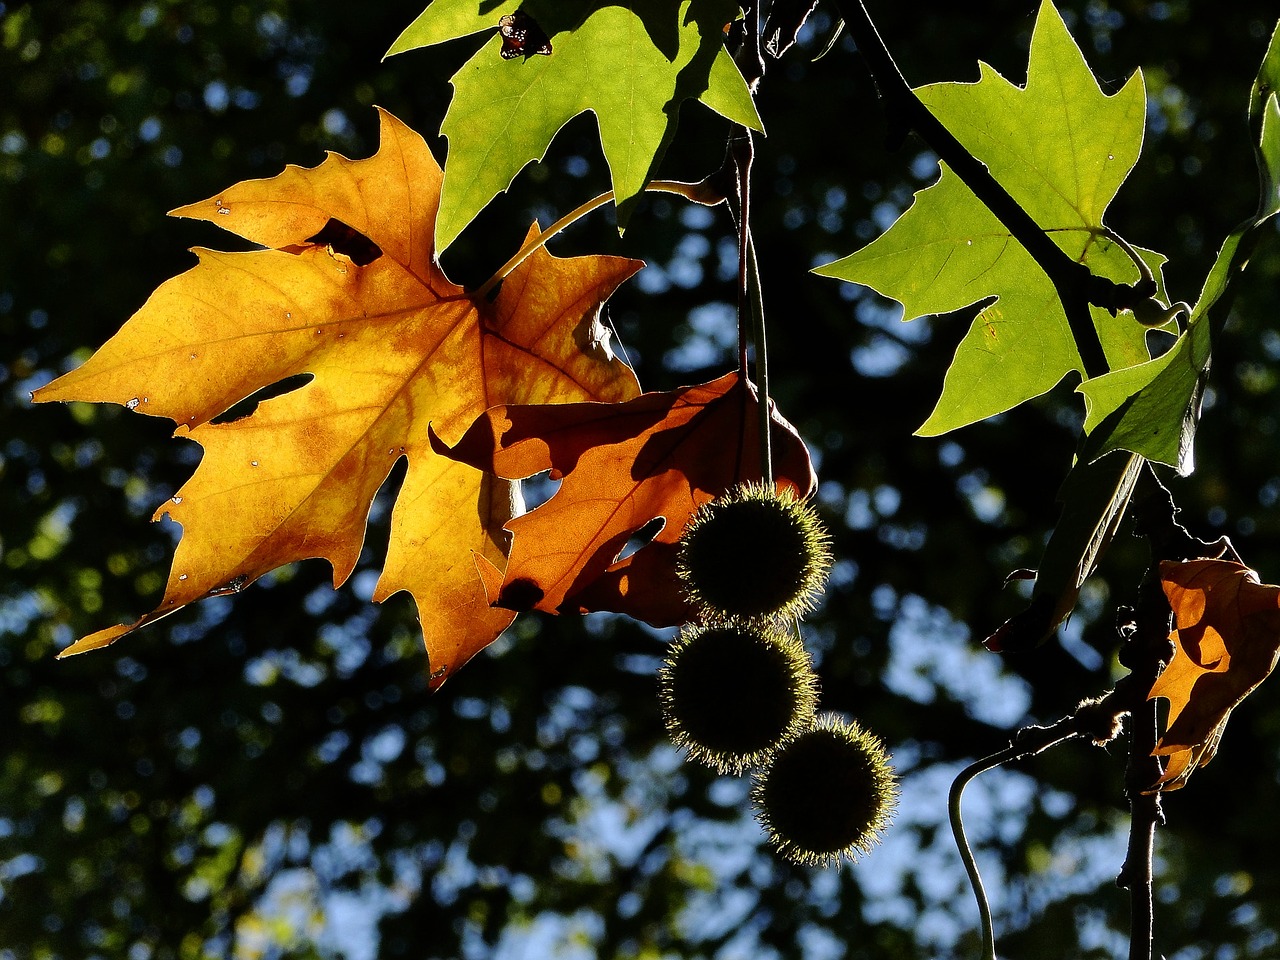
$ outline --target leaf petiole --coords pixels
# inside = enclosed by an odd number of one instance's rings
[[[538,236],[531,238],[491,277],[475,292],[478,298],[487,297],[495,287],[532,254],[542,247],[554,236],[597,208],[614,201],[616,194],[612,191],[607,191],[584,203],[556,221]],[[677,181],[655,180],[646,186],[645,191],[677,194],[693,202],[713,207],[723,201],[723,197],[709,196],[706,182],[689,183]]]

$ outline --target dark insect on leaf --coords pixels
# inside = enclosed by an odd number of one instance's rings
[[[513,14],[502,16],[499,21],[499,31],[502,37],[501,56],[505,59],[512,59],[522,56],[527,58],[533,55],[551,55],[552,47],[549,38],[533,18],[521,11],[517,11]]]
[[[329,246],[334,253],[346,255],[356,266],[366,266],[383,254],[381,248],[371,239],[338,219],[330,218],[320,231],[306,239],[306,243]]]

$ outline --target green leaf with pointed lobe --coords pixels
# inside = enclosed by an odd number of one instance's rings
[[[440,129],[450,143],[435,239],[439,251],[448,246],[492,198],[505,190],[528,161],[542,159],[556,133],[572,118],[588,110],[595,113],[622,226],[674,135],[679,105],[694,98],[736,123],[762,130],[750,92],[723,45],[723,27],[739,13],[736,0],[637,0],[624,4],[587,0],[509,0],[497,3],[474,0],[435,0],[403,33],[387,53],[391,55],[490,29],[496,33],[451,79],[456,92]],[[497,28],[500,17],[520,10],[532,17],[551,40],[552,54],[502,59]]]
[[[1115,450],[1127,450],[1176,468],[1184,476],[1194,469],[1194,437],[1199,415],[1199,401],[1212,357],[1212,339],[1225,322],[1230,307],[1232,283],[1245,268],[1266,224],[1280,212],[1280,43],[1280,24],[1276,25],[1249,97],[1248,116],[1259,173],[1260,195],[1256,212],[1237,226],[1224,241],[1207,276],[1187,324],[1179,339],[1166,353],[1137,368],[1118,370],[1082,384],[1079,390],[1088,397],[1089,412],[1084,428],[1091,433],[1089,455],[1096,458]]]
[[[868,286],[904,304],[904,319],[951,312],[990,300],[973,320],[954,357],[936,407],[918,433],[933,436],[990,417],[1046,392],[1072,371],[1084,372],[1065,314],[1050,281],[1025,250],[945,164],[938,182],[917,194],[913,204],[882,238],[816,272]],[[924,103],[1066,252],[1099,275],[1130,283],[1140,278],[1136,266],[1103,225],[1104,212],[1139,156],[1145,120],[1145,94],[1140,72],[1112,96],[1102,92],[1054,6],[1044,0],[1033,32],[1026,85],[1016,87],[984,63],[977,83],[938,83],[916,90]],[[1113,317],[1096,307],[1092,315],[1112,370],[1148,361],[1144,328],[1128,313]],[[1141,252],[1158,273],[1161,257]]]

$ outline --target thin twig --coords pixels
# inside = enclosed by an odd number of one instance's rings
[[[1063,306],[1087,378],[1107,373],[1108,364],[1088,305],[1093,304],[1113,311],[1130,308],[1134,301],[1144,299],[1133,287],[1096,276],[1062,250],[995,178],[928,109],[905,80],[860,0],[834,0],[835,6],[848,27],[886,103],[886,111],[896,139],[912,128],[998,219],[1048,276]]]
[[[1080,720],[1074,714],[1046,727],[1028,727],[1018,731],[1009,747],[976,761],[964,769],[955,779],[949,793],[948,809],[952,832],[971,884],[980,914],[983,960],[996,960],[992,913],[976,860],[967,838],[962,819],[961,804],[963,792],[968,783],[982,773],[1004,763],[1032,756],[1082,733]]]

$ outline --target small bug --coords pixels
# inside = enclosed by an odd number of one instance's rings
[[[518,10],[514,14],[502,16],[499,21],[499,31],[502,37],[501,56],[505,59],[512,59],[522,56],[526,58],[533,55],[551,55],[552,46],[546,34],[531,16]]]

